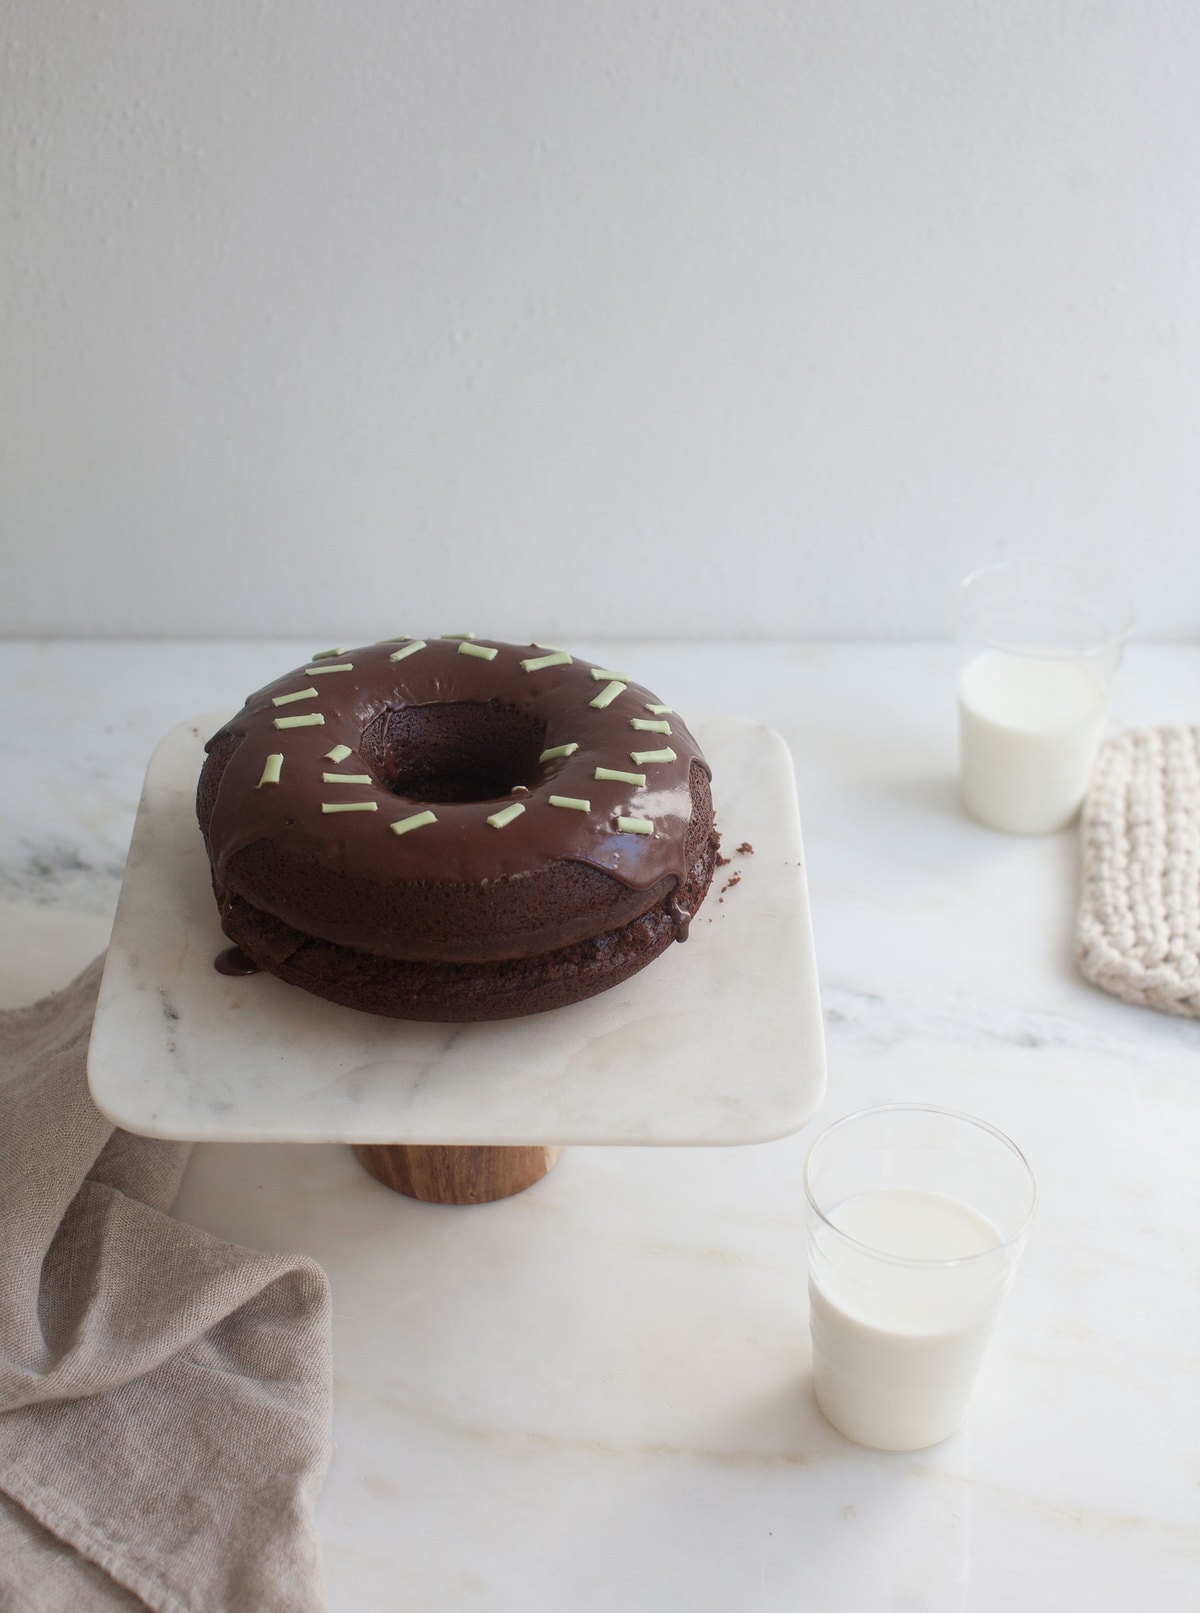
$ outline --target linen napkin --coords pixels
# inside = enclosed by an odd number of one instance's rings
[[[1075,954],[1084,977],[1127,1001],[1186,1017],[1200,1017],[1200,729],[1185,724],[1126,731],[1103,745],[1084,808],[1082,832],[1082,886]]]
[[[312,1260],[247,1251],[170,1218],[189,1146],[143,1139],[115,1129],[90,1102],[84,1064],[102,965],[97,959],[68,989],[29,1008],[0,1013],[0,1608],[5,1613],[92,1613],[150,1609],[157,1613],[315,1613],[324,1603],[312,1506],[329,1458],[331,1361],[328,1288],[322,1271]]]

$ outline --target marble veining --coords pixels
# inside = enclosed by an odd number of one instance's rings
[[[845,1042],[855,1038],[863,1045],[889,1049],[918,1033],[935,1034],[940,1041],[970,1049],[997,1047],[1063,1048],[1096,1056],[1117,1055],[1129,1049],[1129,1038],[1108,1027],[1083,1025],[1068,1014],[1033,1010],[1021,1004],[997,1001],[991,997],[948,997],[943,992],[909,990],[901,1000],[824,981],[821,987],[825,1024],[838,1027]],[[1196,1055],[1196,1036],[1185,1029],[1175,1038],[1165,1032],[1168,1063],[1178,1052],[1190,1067]]]
[[[125,860],[116,858],[94,861],[83,855],[77,847],[64,840],[49,839],[41,842],[21,842],[18,860],[0,866],[0,901],[52,905],[67,904],[85,911],[111,910],[119,891]]]
[[[341,1145],[213,1142],[196,1147],[176,1213],[251,1246],[309,1251],[330,1272],[335,1307],[335,1460],[319,1504],[331,1613],[391,1613],[397,1606],[495,1613],[732,1613],[1012,1612],[1016,1610],[1190,1613],[1200,1604],[1200,1172],[1200,1027],[1113,1000],[1080,980],[1071,960],[1079,849],[1072,831],[1028,842],[991,833],[960,813],[954,790],[954,652],[948,645],[610,645],[580,645],[589,658],[635,671],[679,710],[749,714],[783,733],[794,759],[824,1006],[830,1080],[822,1114],[795,1136],[758,1146],[715,1148],[574,1147],[535,1189],[500,1204],[462,1212],[400,1199],[368,1179]],[[893,1098],[964,1108],[1005,1128],[1029,1155],[1041,1184],[1040,1212],[964,1431],[920,1456],[886,1457],[849,1446],[821,1418],[810,1397],[802,1235],[803,1157],[817,1127],[863,1105]],[[12,1002],[63,982],[103,944],[117,884],[102,870],[123,857],[152,745],[187,713],[221,708],[323,645],[250,643],[0,645],[0,728],[23,785],[0,793],[0,869],[26,869],[28,847],[60,846],[84,868],[0,898],[0,992]],[[1116,726],[1196,721],[1200,649],[1132,644],[1114,694]],[[32,702],[62,713],[52,741],[29,725]]]

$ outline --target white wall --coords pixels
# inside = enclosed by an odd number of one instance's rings
[[[1037,548],[1132,569],[1144,635],[1196,635],[1200,622],[1200,10],[1191,0],[323,0],[9,0],[0,19],[0,412],[0,633],[345,634],[416,628],[518,634],[929,636],[946,630],[953,580],[974,562]]]

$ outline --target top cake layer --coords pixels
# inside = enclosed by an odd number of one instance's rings
[[[599,667],[554,649],[460,638],[407,639],[324,653],[256,692],[206,747],[226,759],[205,825],[216,876],[221,884],[238,853],[266,841],[303,843],[303,862],[315,856],[328,871],[374,882],[432,882],[482,886],[569,860],[587,865],[638,891],[686,878],[685,838],[693,807],[691,767],[709,772],[696,742],[676,715],[618,668]]]

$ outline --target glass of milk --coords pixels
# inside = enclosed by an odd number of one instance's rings
[[[1012,833],[1043,834],[1068,826],[1085,797],[1105,725],[1111,683],[1133,620],[1128,604],[1096,581],[1048,561],[1005,561],[971,573],[961,585],[960,638],[963,654],[958,689],[962,797],[969,813],[988,826]]]
[[[805,1167],[810,1307],[815,1393],[823,1414],[848,1439],[878,1450],[909,1451],[931,1446],[953,1434],[963,1421],[1003,1299],[1010,1285],[1036,1202],[1036,1185],[1028,1163],[1010,1139],[983,1121],[932,1107],[891,1105],[856,1113],[832,1125],[814,1144]]]

